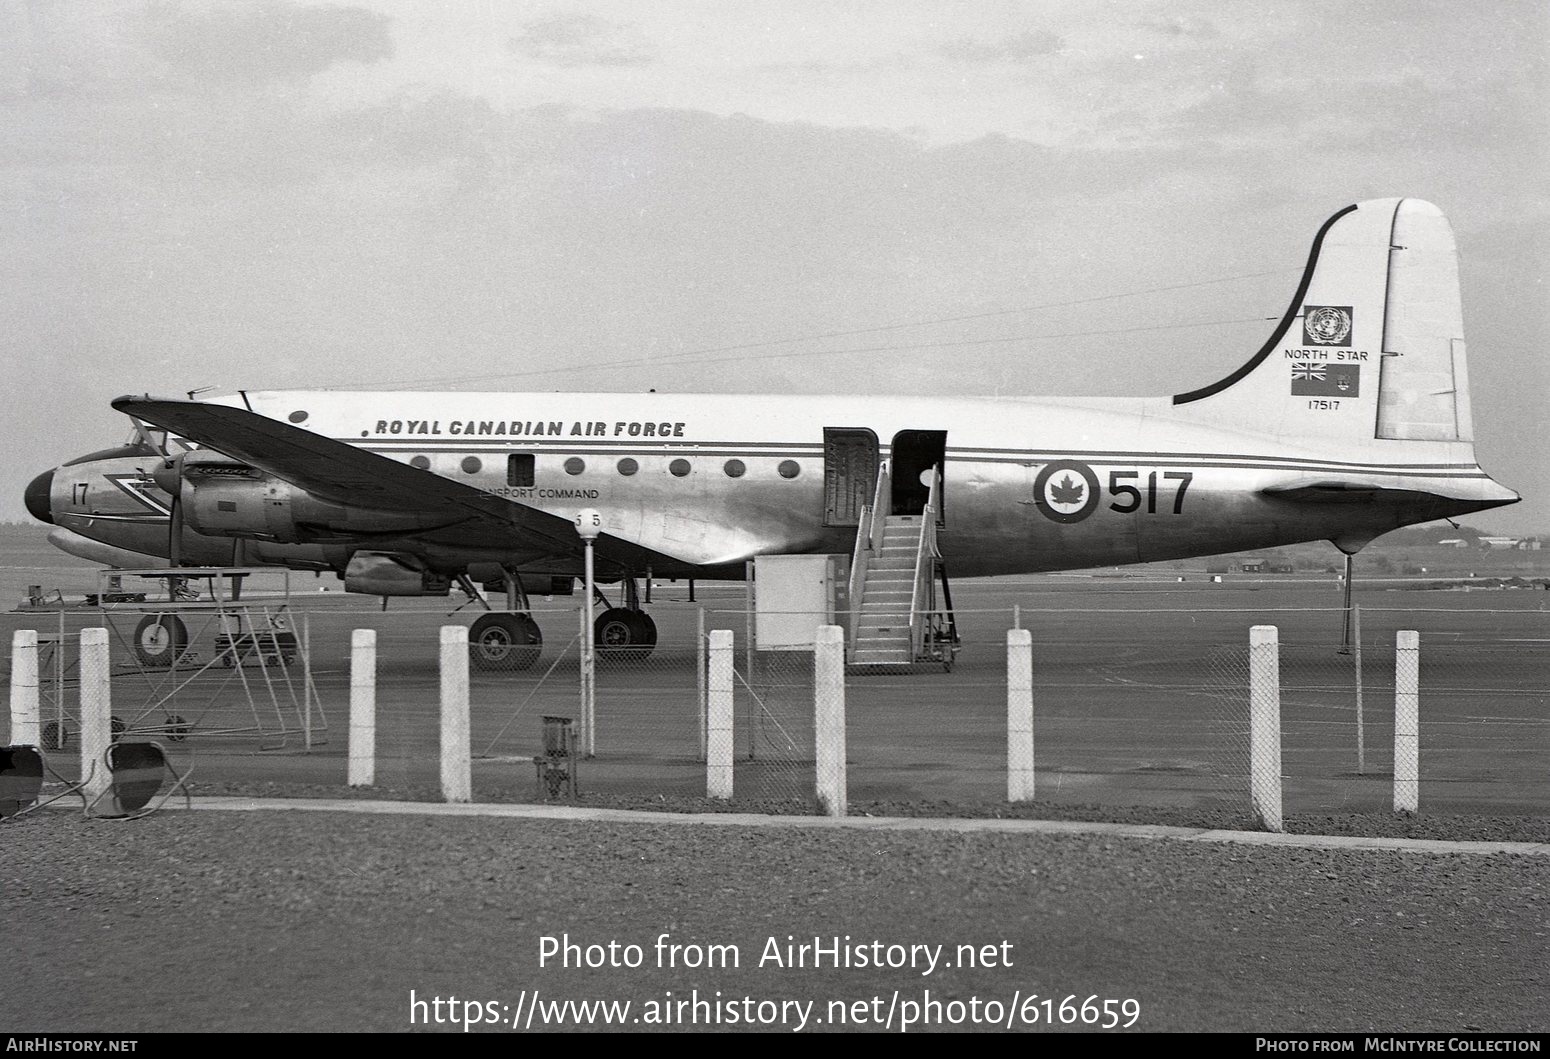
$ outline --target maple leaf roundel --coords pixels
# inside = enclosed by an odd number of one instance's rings
[[[1061,460],[1046,464],[1036,476],[1033,487],[1034,506],[1046,517],[1058,523],[1069,524],[1083,521],[1096,510],[1100,497],[1097,477],[1090,467],[1077,461]]]

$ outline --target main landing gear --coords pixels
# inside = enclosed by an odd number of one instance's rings
[[[647,658],[657,641],[657,630],[654,620],[644,610],[633,610],[623,607],[610,607],[597,617],[594,623],[594,640],[596,649],[607,657],[631,661]]]
[[[504,581],[508,597],[506,611],[488,611],[473,622],[469,634],[472,666],[480,671],[516,671],[530,669],[542,653],[543,633],[530,614],[527,595],[515,570],[506,570]],[[641,606],[636,578],[623,578],[624,606],[613,606],[600,590],[595,595],[605,608],[594,620],[594,640],[596,649],[605,660],[638,661],[650,656],[658,640],[657,624]],[[464,575],[458,580],[471,599],[481,598]]]
[[[655,622],[642,607],[636,578],[628,573],[620,580],[625,601],[623,606],[613,607],[599,589],[596,594],[606,609],[594,620],[594,641],[597,651],[606,659],[625,661],[639,661],[649,656],[657,642],[658,635]]]
[[[527,613],[489,612],[477,619],[470,628],[469,639],[472,650],[471,657],[475,669],[487,671],[513,671],[529,669],[537,660],[542,651],[542,633],[535,620]]]
[[[517,571],[503,570],[509,613],[490,611],[480,616],[470,627],[469,637],[471,662],[474,668],[483,671],[516,671],[529,669],[538,659],[542,650],[542,634],[538,625],[528,612],[530,603]],[[471,599],[481,599],[465,575],[461,575],[458,582]]]

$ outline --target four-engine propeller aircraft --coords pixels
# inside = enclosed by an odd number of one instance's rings
[[[920,606],[920,570],[885,576],[889,519],[905,520],[910,541],[936,535],[931,558],[966,576],[1035,572],[1196,556],[1325,539],[1349,554],[1394,527],[1511,504],[1520,498],[1488,477],[1475,460],[1454,237],[1440,210],[1416,199],[1386,199],[1350,205],[1319,230],[1292,303],[1264,347],[1224,379],[1168,398],[1106,398],[838,396],[811,397],[686,394],[264,391],[193,401],[125,395],[112,404],[137,422],[133,443],[77,459],[41,475],[27,488],[26,505],[63,551],[112,565],[270,565],[337,572],[348,591],[383,595],[447,595],[452,583],[505,585],[509,606],[474,622],[475,660],[489,668],[531,665],[542,637],[526,606],[525,586],[569,589],[583,559],[573,520],[581,508],[600,511],[606,531],[595,543],[600,572],[624,582],[624,598],[597,618],[600,644],[648,650],[656,631],[636,596],[638,576],[741,580],[752,556],[855,552],[858,566],[871,554],[877,585],[852,580],[852,608],[877,612],[852,627],[853,662],[905,614]]]

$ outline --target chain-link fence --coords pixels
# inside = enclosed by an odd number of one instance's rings
[[[1074,805],[1222,807],[1246,812],[1252,775],[1249,746],[1250,626],[1275,625],[1278,631],[1281,775],[1286,812],[1391,810],[1395,801],[1395,706],[1411,688],[1395,685],[1397,632],[1419,633],[1417,792],[1421,811],[1550,814],[1550,614],[1526,598],[1497,596],[1492,607],[1464,594],[1442,607],[1362,607],[1348,641],[1340,608],[984,608],[957,612],[960,643],[954,663],[848,668],[845,678],[847,797],[852,812],[944,812],[1008,800],[1008,694],[1026,695],[1031,704],[1033,797],[1039,802]],[[222,609],[158,608],[10,616],[6,627],[38,630],[38,711],[51,763],[74,768],[80,629],[105,625],[113,664],[112,711],[121,732],[166,742],[203,789],[315,793],[346,791],[353,631],[370,628],[376,635],[374,792],[382,796],[439,798],[439,627],[468,624],[472,796],[477,800],[531,800],[580,793],[638,804],[702,799],[706,793],[708,640],[715,630],[731,631],[734,807],[804,812],[817,808],[814,660],[811,649],[762,650],[739,594],[690,601],[680,591],[652,602],[650,635],[620,643],[598,636],[591,713],[585,710],[582,609],[574,598],[538,601],[528,618],[419,604],[382,611],[351,604],[282,609],[262,600]],[[1032,641],[1026,690],[1009,686],[1006,634],[1017,625]],[[562,787],[554,788],[551,730],[567,721],[579,739]]]

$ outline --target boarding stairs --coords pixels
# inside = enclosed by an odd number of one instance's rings
[[[873,505],[863,509],[851,569],[848,668],[853,672],[891,670],[923,662],[939,662],[950,670],[958,646],[943,562],[937,543],[937,514],[940,510],[941,468],[934,468],[927,503],[920,515],[886,514],[892,492],[889,461],[881,464]],[[940,581],[946,607],[937,606],[937,586]]]

